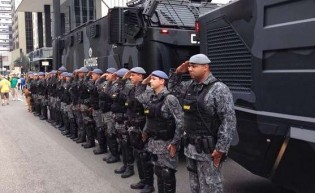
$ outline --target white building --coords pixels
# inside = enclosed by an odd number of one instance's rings
[[[11,59],[10,51],[12,50],[12,17],[11,13],[12,11],[11,4],[11,0],[1,0],[0,3],[0,71],[1,73],[6,71],[10,69]]]

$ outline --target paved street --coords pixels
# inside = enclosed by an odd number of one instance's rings
[[[25,103],[21,101],[14,102],[10,100],[10,105],[6,106],[0,106],[0,193],[14,193],[18,192],[29,193],[83,193],[87,192],[92,193],[99,193],[103,192],[110,193],[133,193],[138,192],[129,188],[130,184],[138,180],[136,175],[127,179],[121,179],[119,175],[115,175],[113,170],[121,165],[121,163],[109,165],[102,161],[103,155],[94,156],[92,149],[86,150],[68,138],[61,135],[59,131],[51,126],[45,121],[41,121],[32,114],[27,112]],[[224,181],[226,193],[279,193],[278,188],[271,184],[266,180],[251,174],[229,159],[224,166]],[[188,175],[186,170],[184,162],[181,162],[177,176],[177,193],[189,193]]]

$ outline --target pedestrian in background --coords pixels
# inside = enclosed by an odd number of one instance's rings
[[[6,105],[5,104],[9,105],[9,100],[8,102],[9,98],[10,84],[10,82],[1,75],[0,76],[0,92],[1,94],[2,106]]]
[[[11,86],[11,91],[12,99],[13,101],[17,101],[18,97],[17,87],[18,83],[18,79],[15,74],[13,74],[10,80]]]

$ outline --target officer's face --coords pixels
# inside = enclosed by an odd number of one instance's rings
[[[135,85],[142,81],[143,77],[143,75],[137,73],[133,73],[133,71],[130,75],[130,77],[131,83]]]
[[[191,78],[196,79],[198,79],[204,76],[205,73],[209,71],[209,67],[208,65],[194,64],[190,63],[189,67],[188,68],[189,73],[191,77]]]
[[[100,77],[100,74],[94,73],[92,73],[92,80],[95,81]]]
[[[164,86],[165,80],[155,76],[151,76],[150,83],[151,88],[154,90],[160,88],[162,86]]]
[[[78,73],[79,78],[84,78],[85,77],[85,73],[81,72]]]

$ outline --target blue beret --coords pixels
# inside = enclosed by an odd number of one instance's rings
[[[86,73],[89,72],[88,68],[84,67],[81,67],[77,72],[81,73],[80,72]]]
[[[38,75],[41,76],[45,76],[45,73],[43,72],[39,72]]]
[[[64,77],[69,73],[66,72],[62,72],[60,75]]]
[[[35,74],[31,71],[29,71],[28,74]]]
[[[211,62],[207,56],[203,54],[195,54],[197,55],[193,55],[189,60],[190,63],[199,64],[209,64]]]
[[[123,77],[128,71],[128,69],[124,68],[122,68],[120,69],[114,73],[117,74],[118,77]]]
[[[152,72],[151,75],[156,76],[160,78],[168,80],[167,79],[169,78],[167,74],[165,72],[158,70],[156,70]]]
[[[58,71],[66,72],[67,70],[64,66],[60,66],[62,67],[58,68]]]
[[[48,73],[50,74],[56,74],[56,70],[53,70]]]
[[[72,77],[74,75],[72,73],[68,73],[64,76],[67,77]]]
[[[135,73],[142,74],[146,74],[146,71],[141,67],[135,67],[130,70],[130,71]]]
[[[110,73],[114,73],[118,70],[115,68],[111,68],[113,67],[109,68],[105,71],[107,72]]]
[[[91,72],[98,74],[103,74],[103,71],[100,69],[97,68],[95,69]]]

